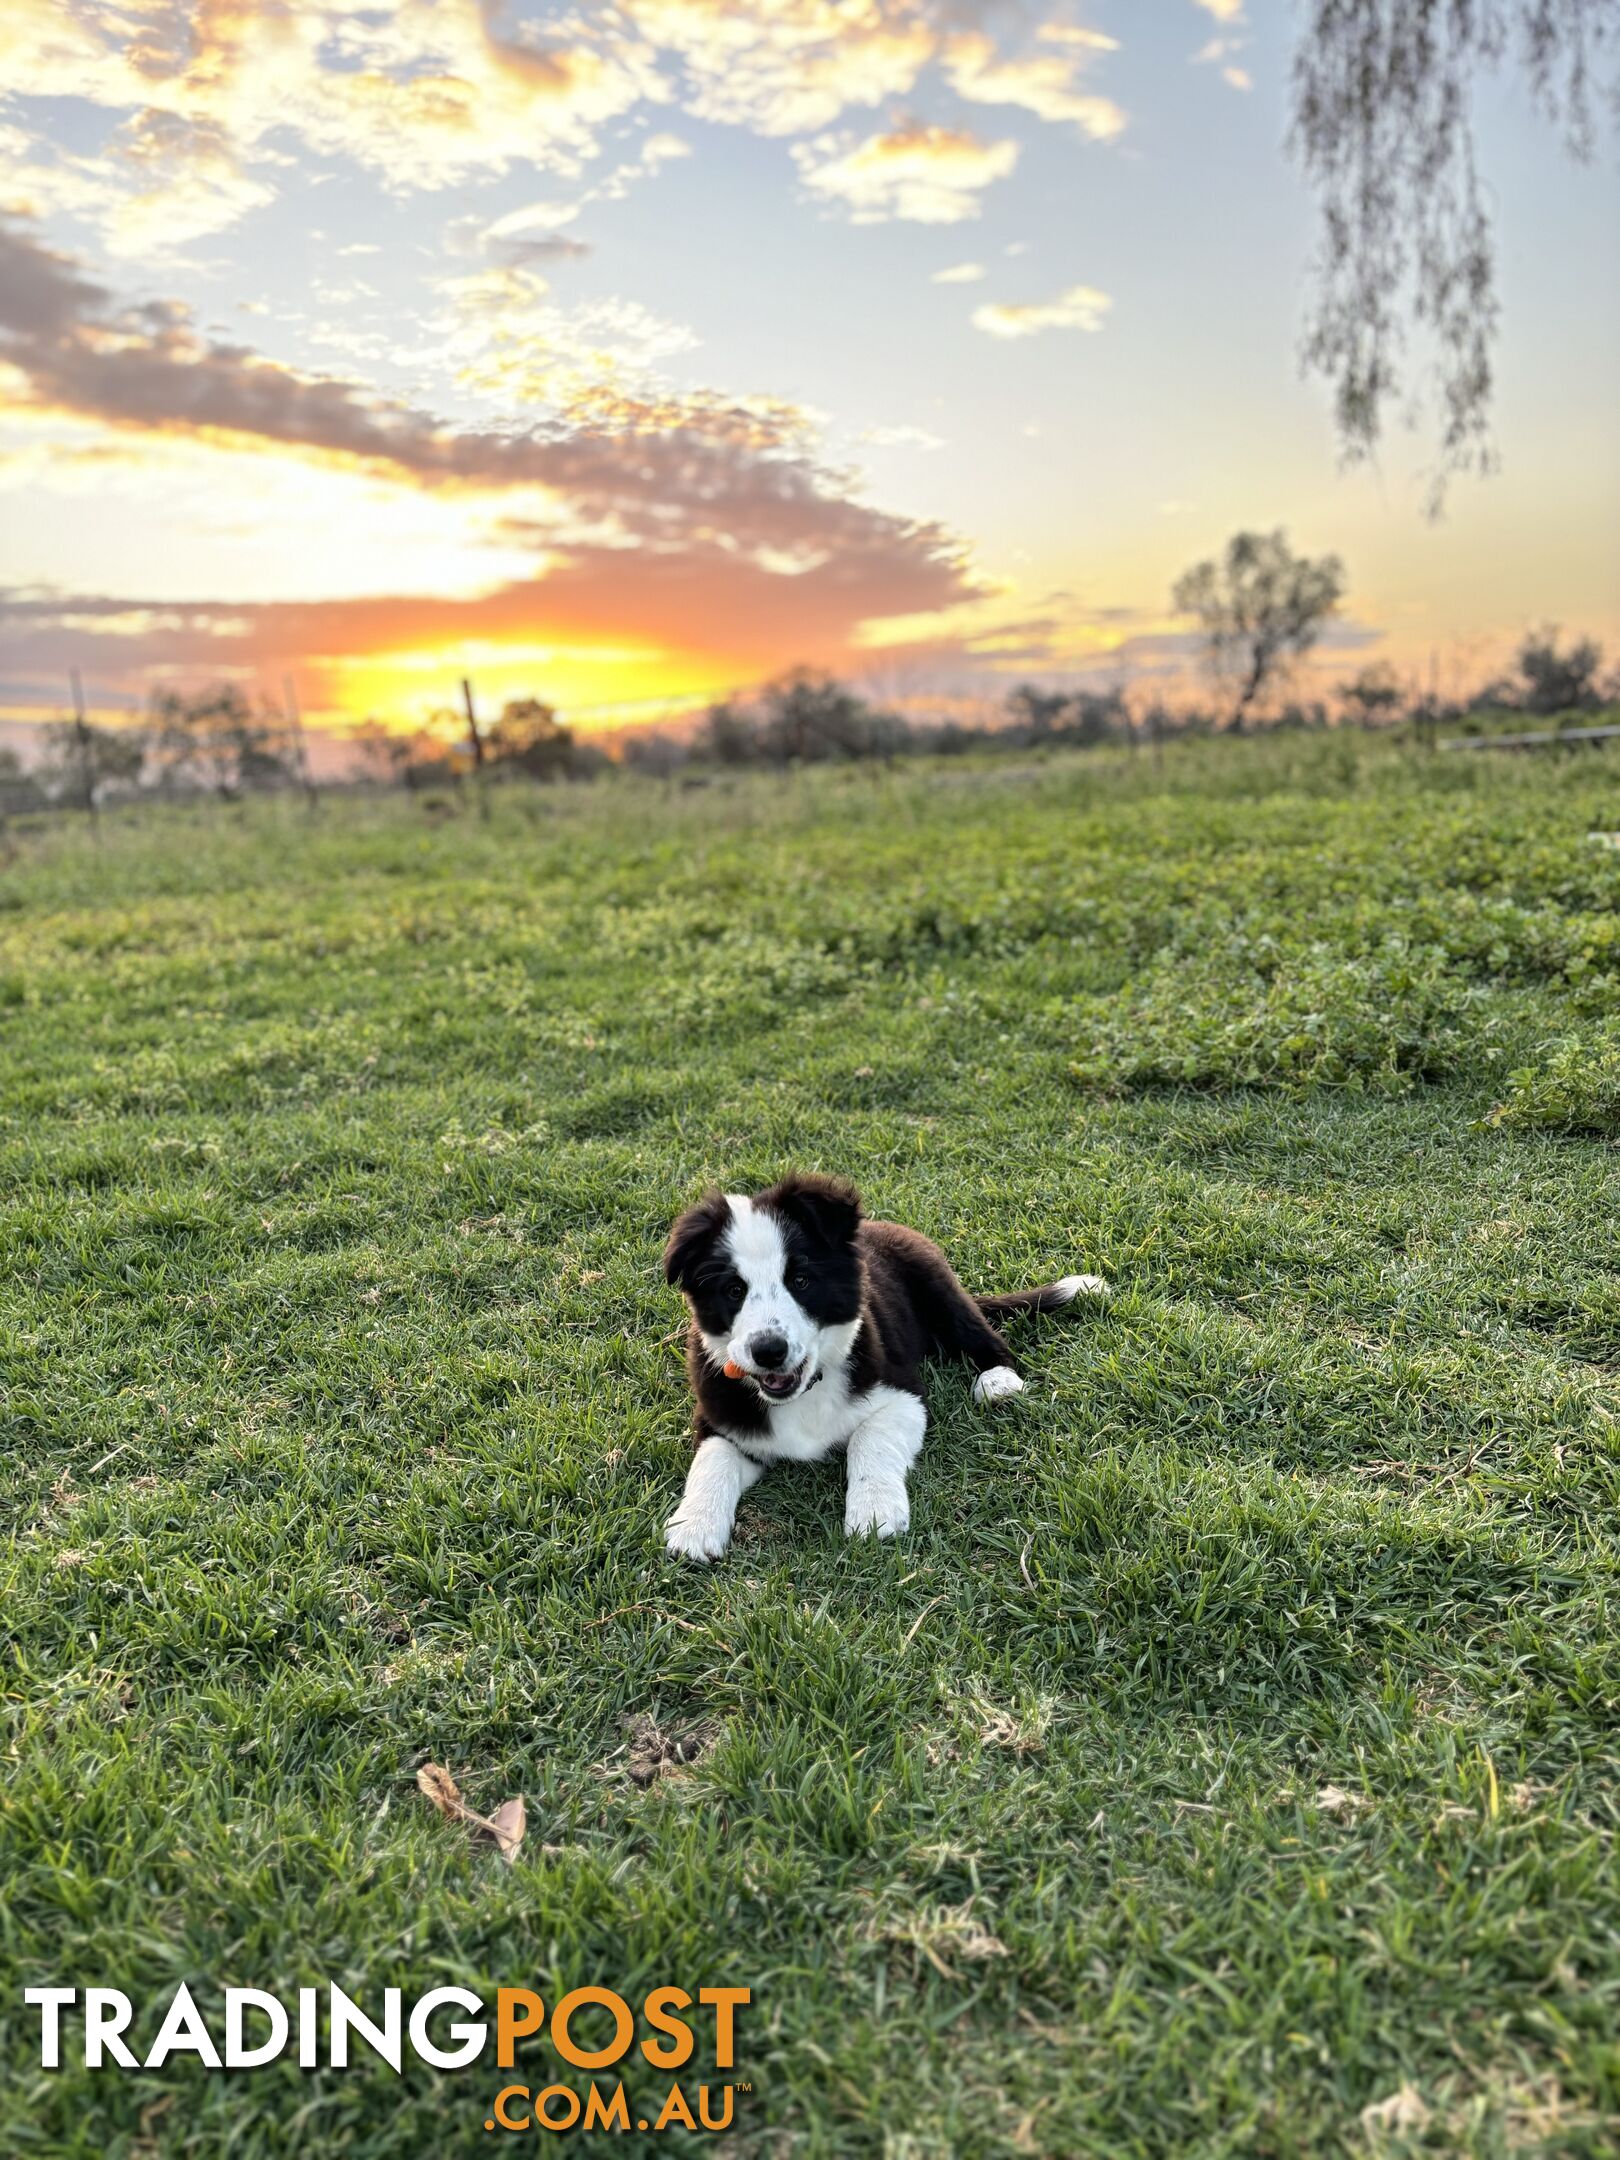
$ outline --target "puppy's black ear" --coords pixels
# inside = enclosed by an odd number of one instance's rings
[[[788,1174],[760,1198],[760,1202],[799,1224],[813,1237],[835,1248],[853,1243],[862,1215],[862,1203],[855,1185],[844,1179],[809,1172]]]
[[[718,1189],[711,1189],[677,1219],[672,1228],[664,1253],[664,1269],[667,1281],[674,1286],[685,1288],[693,1269],[729,1218],[729,1202]]]

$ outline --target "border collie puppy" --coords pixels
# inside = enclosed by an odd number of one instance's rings
[[[859,1194],[845,1180],[793,1173],[753,1198],[711,1191],[676,1220],[663,1258],[668,1281],[683,1291],[689,1304],[688,1369],[695,1398],[694,1455],[680,1505],[665,1527],[669,1552],[698,1561],[717,1559],[729,1545],[738,1500],[774,1462],[816,1460],[843,1446],[847,1462],[846,1533],[894,1536],[909,1526],[907,1472],[921,1446],[927,1420],[919,1368],[927,1355],[960,1356],[975,1368],[974,1401],[994,1401],[1024,1387],[992,1318],[1019,1311],[1054,1310],[1083,1293],[1104,1298],[1109,1286],[1096,1276],[1070,1275],[1048,1286],[976,1299],[963,1288],[940,1249],[920,1233],[894,1223],[863,1219]]]

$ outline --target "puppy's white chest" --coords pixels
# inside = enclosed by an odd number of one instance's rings
[[[851,1398],[843,1370],[825,1373],[821,1381],[791,1402],[771,1409],[767,1433],[748,1435],[742,1445],[759,1460],[817,1461],[845,1443],[862,1416],[864,1398]]]

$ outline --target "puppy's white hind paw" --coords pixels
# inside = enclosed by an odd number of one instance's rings
[[[850,1486],[846,1497],[845,1534],[852,1537],[870,1533],[882,1539],[903,1534],[909,1526],[909,1499],[904,1486],[865,1482]]]
[[[720,1558],[728,1548],[731,1535],[731,1524],[701,1510],[688,1513],[683,1509],[676,1512],[665,1525],[665,1548],[674,1557],[706,1563]]]
[[[1112,1287],[1108,1281],[1100,1276],[1088,1274],[1073,1274],[1061,1278],[1055,1286],[1069,1300],[1082,1296],[1103,1300],[1112,1296]]]
[[[1025,1382],[1011,1367],[995,1367],[980,1373],[973,1383],[971,1394],[975,1402],[984,1403],[1003,1399],[1024,1391]]]

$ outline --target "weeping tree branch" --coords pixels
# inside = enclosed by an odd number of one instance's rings
[[[1438,510],[1451,475],[1491,469],[1492,354],[1499,315],[1493,230],[1476,171],[1470,98],[1475,79],[1516,59],[1541,109],[1580,159],[1592,154],[1599,108],[1620,108],[1620,78],[1612,68],[1620,38],[1620,0],[1304,0],[1304,29],[1294,64],[1292,145],[1320,202],[1321,245],[1304,342],[1305,363],[1332,383],[1339,439],[1351,461],[1375,450],[1391,401],[1412,398],[1409,331],[1415,327],[1433,353],[1439,440],[1431,507]]]

